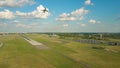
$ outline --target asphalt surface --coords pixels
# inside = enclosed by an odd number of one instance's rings
[[[41,43],[34,40],[27,37],[23,37],[24,39],[32,45],[39,49],[47,49],[49,48],[45,45]]]

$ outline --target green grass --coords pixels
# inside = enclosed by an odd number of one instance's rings
[[[49,49],[42,50],[38,49],[37,49],[33,46],[24,40],[23,38],[16,34],[12,35],[4,36],[0,36],[0,42],[3,42],[4,44],[4,46],[0,48],[0,68],[90,68],[119,68],[120,66],[120,48],[118,47],[113,47],[105,45],[97,45],[91,44],[79,43],[65,40],[56,38],[51,38],[46,35],[31,34],[27,34],[27,36],[39,42],[40,42],[49,47]],[[110,52],[103,49],[95,49],[91,48],[94,46],[102,46],[108,49],[111,49],[119,51],[117,53],[113,52],[110,51]]]
[[[45,50],[41,50],[37,49],[33,46],[27,42],[21,37],[18,35],[11,35],[2,37],[1,35],[0,40],[2,42],[4,42],[4,46],[1,48],[0,49],[0,68],[82,68],[82,66],[78,63],[72,60],[71,60],[67,57],[62,54],[51,49]]]
[[[50,38],[46,36],[34,35],[27,35],[34,39],[45,44],[46,45],[50,47],[54,50],[55,50],[60,53],[65,55],[73,60],[78,61],[76,62],[81,62],[88,65],[89,66],[93,68],[116,68],[120,67],[120,50],[119,46],[115,47],[108,46],[104,44],[101,45],[93,44],[77,43],[78,42],[67,41],[70,42],[66,44],[60,43],[62,42],[58,39],[54,38]],[[118,51],[117,53],[109,51],[107,51],[103,49],[95,49],[91,48],[94,46],[100,46],[110,49],[114,49]]]
[[[3,38],[0,40],[4,40],[4,46],[1,48],[0,49],[0,68],[40,68],[40,67],[44,68],[48,67],[50,68],[54,68],[54,66],[50,64],[46,61],[44,60],[40,57],[39,56],[39,51],[37,50],[32,46],[21,38],[20,36],[16,35],[10,35],[12,36],[8,36],[4,39]]]

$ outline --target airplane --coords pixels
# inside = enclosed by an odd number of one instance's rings
[[[46,7],[43,11],[42,9],[43,13],[48,12],[47,8]]]

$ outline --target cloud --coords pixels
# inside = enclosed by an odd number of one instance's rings
[[[87,10],[83,7],[81,8],[76,10],[72,12],[71,13],[72,16],[77,16],[75,17],[79,16],[82,16],[86,14],[88,14],[89,11]]]
[[[91,19],[88,21],[92,24],[102,23],[99,21],[97,21],[93,19]]]
[[[36,3],[32,0],[0,0],[0,7],[21,7],[27,4],[30,4],[31,5]]]
[[[16,26],[18,28],[28,28],[26,29],[31,28],[33,28],[39,25],[37,24],[39,23],[34,23],[27,25],[28,24],[17,23]]]
[[[56,20],[63,21],[70,21],[79,20],[83,20],[85,15],[89,13],[89,10],[87,10],[83,7],[81,8],[76,10],[70,13],[64,13],[60,15],[58,15],[60,16],[56,18]]]
[[[0,19],[12,19],[16,16],[14,16],[13,12],[10,11],[6,9],[4,9],[4,10],[0,12]]]
[[[0,23],[0,27],[6,27],[8,25],[5,23]]]
[[[68,27],[70,25],[66,24],[61,25],[64,27]]]
[[[85,24],[80,24],[80,26],[85,27],[87,25]]]
[[[29,26],[21,23],[17,23],[16,26],[17,27],[28,28],[32,28]]]
[[[120,20],[120,16],[115,19],[116,20]]]
[[[86,0],[85,3],[85,5],[92,5],[94,4],[90,1],[92,0]]]
[[[70,16],[70,14],[62,13],[64,14],[62,14],[57,18],[56,19],[56,20],[65,21],[71,21],[76,20],[76,17]]]
[[[84,16],[82,16],[78,19],[80,20],[84,20],[85,19]]]
[[[43,19],[48,18],[49,15],[50,17],[50,13],[49,12],[45,12],[45,14],[42,10],[46,9],[44,7],[44,6],[41,5],[37,7],[36,10],[32,11],[33,12],[23,13],[25,12],[16,11],[16,16],[24,18],[45,18]],[[46,8],[47,10],[49,9],[47,8]]]
[[[16,11],[16,15],[19,16],[23,16],[23,17],[27,16],[27,13],[22,12],[18,11]]]
[[[17,20],[12,21],[15,23],[16,23],[20,22]]]
[[[17,11],[14,13],[7,9],[4,9],[4,10],[0,12],[0,19],[12,19],[17,17],[20,18],[24,18],[24,19],[28,18],[32,18],[45,19],[49,17],[50,15],[50,13],[49,12],[45,12],[45,13],[41,10],[44,10],[44,7],[41,5],[37,7],[36,10],[35,10],[31,12],[26,13],[18,11]],[[48,11],[48,8],[47,9]]]

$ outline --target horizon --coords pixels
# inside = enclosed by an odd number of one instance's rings
[[[62,32],[58,31],[54,32],[56,31],[51,32],[53,31],[47,32],[42,31],[44,32],[37,31],[39,32],[32,31],[34,32],[30,31],[23,31],[19,32],[15,31],[13,32],[0,32],[1,33],[120,33],[120,32],[106,32],[108,31],[104,32],[98,32],[100,31],[96,32],[73,32],[75,31],[67,32],[69,31],[65,32],[63,32],[61,31]]]
[[[66,0],[67,1],[62,0],[58,1],[59,0],[54,0],[50,1],[46,0],[18,0],[20,1],[14,0],[3,0],[1,1],[0,2],[0,34],[1,32],[6,33],[20,33],[24,32],[28,33],[31,32],[35,32],[42,33],[40,32],[47,33],[57,32],[62,33],[101,33],[120,33],[120,9],[119,5],[120,1],[116,0],[109,0],[111,1],[106,0],[102,1],[94,0],[81,0],[77,1],[71,0],[72,1]],[[45,7],[48,12],[43,12],[44,8],[45,9]]]

